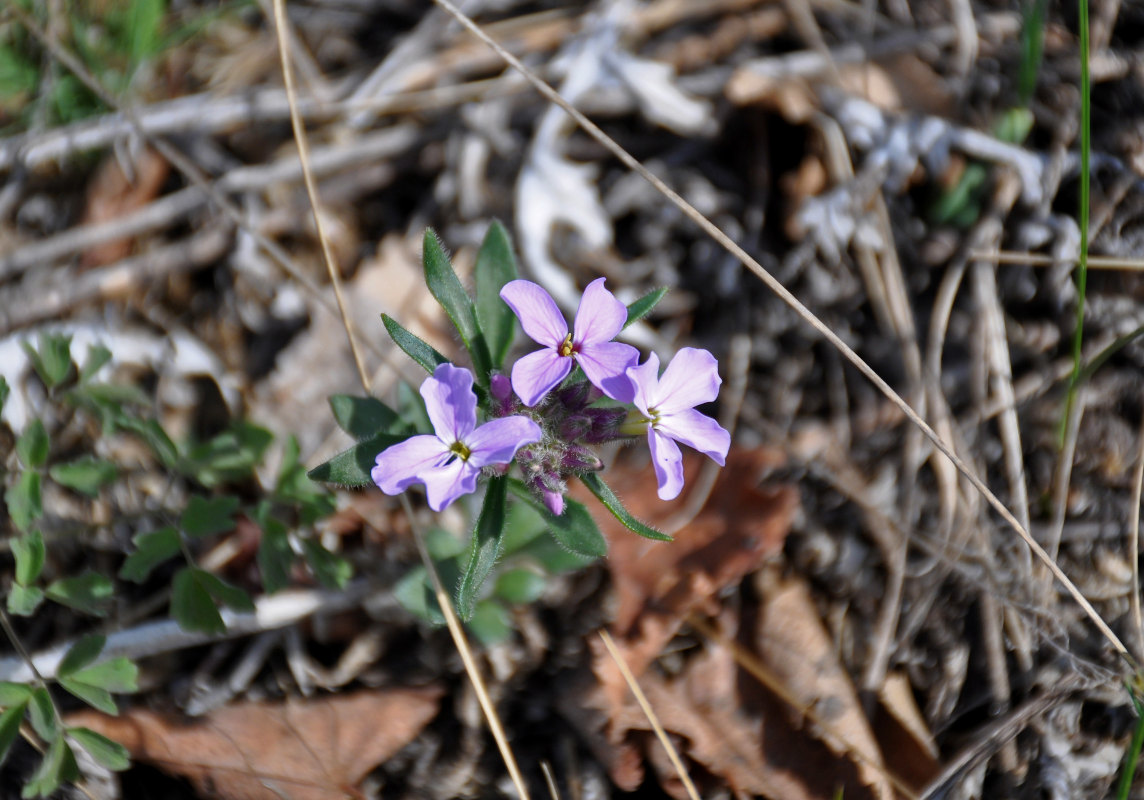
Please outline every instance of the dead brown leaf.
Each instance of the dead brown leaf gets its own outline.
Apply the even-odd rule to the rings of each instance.
[[[107,155],[89,185],[82,223],[86,225],[104,223],[124,216],[144,206],[157,196],[170,172],[170,166],[166,159],[151,148],[144,148],[133,163],[134,176],[126,175],[115,153]],[[95,245],[84,251],[81,266],[86,269],[113,263],[131,254],[134,238],[127,237]]]
[[[784,579],[761,572],[758,584],[763,597],[756,632],[756,647],[759,655],[802,709],[812,709],[815,717],[828,727],[814,732],[836,754],[853,760],[864,784],[881,800],[892,800],[894,792],[886,777],[882,755],[850,677],[839,660],[831,637],[822,622],[806,584],[799,579]],[[798,712],[792,709],[787,712],[797,716]]]
[[[303,700],[289,700],[274,703],[250,702],[229,705],[196,720],[135,708],[116,718],[86,710],[67,717],[68,726],[86,726],[125,745],[134,758],[191,780],[204,796],[232,800],[344,800],[368,773],[413,740],[437,712],[442,690],[438,687],[375,690]]]

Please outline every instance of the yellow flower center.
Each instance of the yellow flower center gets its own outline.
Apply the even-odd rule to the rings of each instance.
[[[574,352],[573,337],[572,332],[569,332],[559,347],[558,350],[559,356],[568,357],[572,356]]]
[[[659,412],[655,409],[648,409],[652,416],[650,417],[645,416],[638,408],[632,408],[618,429],[621,435],[636,436],[643,434],[650,423],[653,427],[659,418]]]
[[[462,441],[456,441],[450,446],[449,450],[464,461],[467,461],[471,454],[471,451]]]

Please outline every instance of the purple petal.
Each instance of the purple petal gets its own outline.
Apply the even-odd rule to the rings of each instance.
[[[624,373],[638,362],[639,350],[629,345],[617,342],[604,341],[584,344],[575,357],[589,381],[610,398],[623,402],[631,402],[635,391],[629,377]]]
[[[634,395],[631,401],[646,417],[651,418],[650,408],[658,394],[658,381],[659,359],[655,352],[649,354],[648,359],[641,365],[629,367],[625,372],[632,386]]]
[[[721,466],[725,465],[725,460],[730,444],[730,433],[720,426],[716,420],[693,409],[686,409],[669,415],[662,415],[654,425],[660,432],[673,439],[709,456]]]
[[[420,394],[424,398],[428,415],[439,438],[448,445],[462,439],[472,431],[476,423],[476,396],[472,389],[473,377],[469,370],[445,363],[437,366],[432,377],[425,380],[420,389]]]
[[[678,496],[684,483],[682,455],[677,445],[669,438],[659,433],[653,428],[649,427],[648,432],[649,447],[658,483],[658,496],[663,500],[672,500]]]
[[[459,458],[457,458],[447,464],[423,473],[418,479],[425,484],[428,504],[433,511],[441,511],[462,495],[475,492],[479,469]]]
[[[466,438],[464,443],[470,450],[469,464],[478,469],[491,464],[504,464],[510,462],[518,449],[524,445],[541,441],[543,434],[538,424],[524,415],[516,415],[492,420],[476,429]]]
[[[505,284],[500,291],[500,296],[517,316],[526,335],[538,343],[552,347],[558,347],[566,337],[569,331],[565,319],[551,296],[539,285],[526,280],[514,280]]]
[[[661,414],[670,414],[712,401],[717,397],[721,379],[718,374],[718,363],[707,350],[685,347],[677,352],[660,377],[657,395],[653,398],[655,407]]]
[[[439,463],[443,463],[450,454],[446,445],[434,435],[416,435],[384,450],[376,457],[376,465],[371,471],[371,477],[382,491],[390,495],[399,494],[412,484],[420,481],[420,474],[435,467]]]
[[[616,298],[604,286],[605,278],[600,278],[591,282],[584,292],[573,324],[574,342],[581,345],[611,341],[622,329],[627,318],[627,310],[624,304]]]
[[[546,348],[525,356],[515,362],[511,373],[513,389],[526,407],[532,407],[567,376],[572,367],[572,358],[558,355],[554,348]]]

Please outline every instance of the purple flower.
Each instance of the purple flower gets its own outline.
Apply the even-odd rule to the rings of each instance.
[[[604,288],[604,277],[591,282],[584,292],[571,331],[551,296],[540,285],[524,280],[512,280],[502,288],[500,295],[518,317],[526,335],[545,347],[520,359],[514,364],[511,374],[513,389],[527,407],[534,406],[570,373],[575,359],[590,382],[611,398],[625,402],[631,402],[631,388],[624,371],[638,362],[639,352],[630,345],[611,341],[623,328],[627,318],[627,308]]]
[[[679,496],[684,481],[681,452],[676,442],[681,442],[705,454],[722,466],[730,445],[730,434],[713,419],[695,410],[694,406],[715,400],[721,383],[715,358],[706,350],[682,347],[659,377],[659,360],[653,352],[644,364],[628,368],[626,373],[632,383],[637,419],[624,425],[624,433],[637,433],[646,426],[649,445],[658,482],[658,496],[665,501]]]
[[[521,446],[540,441],[543,432],[533,420],[518,415],[496,419],[477,427],[477,400],[472,388],[473,378],[469,370],[442,363],[419,388],[436,435],[417,435],[388,448],[378,455],[370,476],[385,494],[397,495],[414,483],[424,483],[429,505],[434,511],[440,511],[462,495],[475,491],[477,479],[482,467],[510,463]]]

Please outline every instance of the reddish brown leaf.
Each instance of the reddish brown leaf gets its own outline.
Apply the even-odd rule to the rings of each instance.
[[[87,726],[123,744],[136,759],[190,779],[204,796],[235,800],[343,800],[369,772],[413,740],[437,712],[441,688],[391,689],[273,703],[236,703],[195,720],[135,708],[116,718],[86,710],[69,716],[66,724]]]
[[[88,188],[83,224],[95,224],[107,222],[124,216],[144,206],[157,196],[170,171],[170,164],[154,150],[146,147],[134,162],[134,180],[128,179],[114,154],[108,155],[95,174]],[[131,253],[133,238],[123,238],[91,246],[83,255],[82,268],[90,268],[116,262]]]

